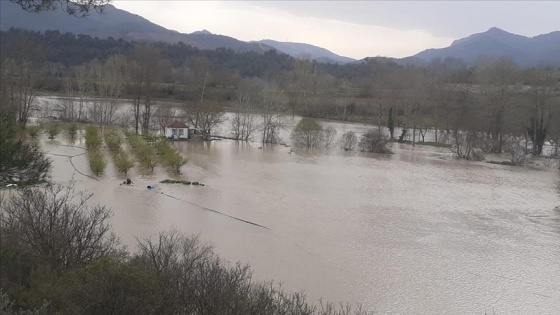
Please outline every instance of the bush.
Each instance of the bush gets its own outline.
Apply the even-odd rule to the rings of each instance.
[[[65,187],[50,184],[43,188],[27,188],[20,190],[14,195],[0,204],[2,212],[0,219],[2,246],[8,246],[19,249],[21,253],[48,264],[52,268],[56,270],[63,270],[83,265],[98,258],[115,252],[118,241],[111,231],[107,221],[111,214],[109,210],[100,205],[89,206],[88,201],[92,195],[84,192],[75,192],[72,185]]]
[[[485,157],[485,153],[484,149],[486,145],[484,142],[484,136],[479,132],[470,130],[463,133],[459,132],[455,132],[453,136],[454,143],[452,145],[451,149],[453,153],[456,157],[460,159],[482,161]]]
[[[349,131],[345,133],[344,133],[341,139],[341,148],[347,151],[351,151],[355,149],[358,143],[358,139],[356,135],[353,131]]]
[[[60,126],[56,123],[51,123],[47,128],[47,132],[49,135],[49,139],[54,139],[60,132]]]
[[[41,131],[43,129],[39,126],[30,126],[26,127],[26,130],[30,137],[31,136],[32,138],[36,138]]]
[[[79,127],[79,125],[77,123],[73,122],[69,124],[68,124],[67,128],[67,132],[71,139],[74,139],[75,136]]]
[[[336,129],[329,127],[324,129],[320,123],[315,120],[308,118],[302,118],[296,126],[292,132],[291,137],[292,142],[296,146],[303,146],[308,148],[329,147],[334,141],[336,134]]]
[[[504,145],[504,152],[508,154],[510,161],[513,165],[524,165],[529,158],[530,154],[527,154],[524,143],[520,139],[512,138],[508,139]]]
[[[305,294],[288,292],[271,282],[255,282],[248,264],[228,263],[215,254],[211,246],[200,241],[199,236],[187,236],[174,232],[162,233],[157,237],[138,240],[138,250],[132,255],[118,248],[118,241],[109,230],[107,222],[111,212],[100,206],[88,207],[89,194],[75,194],[72,187],[48,186],[42,189],[26,189],[0,204],[1,270],[0,312],[10,314],[234,314],[316,314],[320,315],[367,314],[359,309],[354,311],[348,306],[342,305],[338,308],[329,303],[316,307],[308,303]]]
[[[365,152],[378,153],[382,153],[387,154],[392,152],[388,147],[389,141],[390,143],[389,137],[375,129],[372,129],[361,136],[358,146],[361,150]]]

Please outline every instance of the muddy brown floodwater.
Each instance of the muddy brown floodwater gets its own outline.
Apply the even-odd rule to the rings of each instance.
[[[135,237],[143,238],[174,228],[185,233],[201,233],[201,238],[214,244],[217,252],[228,260],[248,262],[254,270],[256,279],[281,281],[288,290],[305,290],[312,302],[320,299],[363,304],[364,308],[380,314],[560,314],[560,211],[553,209],[560,204],[556,183],[560,172],[549,168],[513,167],[455,160],[447,150],[428,147],[394,146],[395,154],[387,156],[344,151],[310,152],[278,145],[263,149],[256,143],[249,144],[226,140],[210,142],[183,142],[174,144],[191,159],[180,178],[205,183],[204,187],[159,184],[160,180],[171,177],[165,169],[157,168],[153,175],[143,175],[144,171],[136,168],[131,175],[136,184],[132,187],[118,186],[124,177],[117,175],[110,163],[105,175],[97,181],[77,173],[67,158],[53,155],[53,180],[64,183],[73,177],[78,188],[87,189],[95,194],[94,199],[112,208],[114,215],[111,221],[113,228],[131,250],[135,248]],[[59,146],[67,142],[43,140],[42,145],[47,152],[62,155],[77,155],[71,160],[82,173],[91,174],[81,148]],[[351,129],[362,132],[365,127],[359,125],[333,124],[339,131]],[[158,187],[153,190],[145,189],[150,183]]]

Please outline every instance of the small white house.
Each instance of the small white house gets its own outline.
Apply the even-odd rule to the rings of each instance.
[[[177,121],[173,121],[173,122],[167,124],[164,129],[165,131],[165,136],[170,139],[174,140],[185,139],[185,140],[189,138],[189,134],[188,127],[187,125],[181,122]]]

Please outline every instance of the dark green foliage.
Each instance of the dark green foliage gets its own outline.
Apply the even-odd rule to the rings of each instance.
[[[0,183],[10,183],[29,184],[44,181],[47,177],[51,167],[51,162],[41,151],[38,145],[33,143],[28,143],[21,139],[17,138],[19,130],[14,117],[8,111],[0,110]]]

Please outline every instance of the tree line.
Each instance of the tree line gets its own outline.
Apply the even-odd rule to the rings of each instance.
[[[366,122],[389,131],[392,138],[415,143],[428,141],[453,145],[455,154],[464,159],[479,159],[487,152],[498,153],[519,148],[540,156],[546,144],[550,144],[557,155],[560,138],[560,70],[546,65],[532,68],[521,68],[510,58],[481,58],[471,67],[454,58],[436,59],[426,65],[400,64],[390,58],[368,58],[360,62],[342,65],[316,63],[307,56],[294,58],[272,51],[263,54],[249,53],[239,54],[227,49],[199,50],[180,43],[137,43],[111,39],[95,39],[50,31],[43,33],[11,29],[2,33],[2,87],[0,93],[1,106],[13,109],[22,125],[36,108],[35,100],[38,90],[47,88],[52,80],[58,82],[58,92],[68,96],[59,113],[64,119],[94,122],[101,126],[115,123],[118,99],[132,99],[133,109],[124,114],[137,133],[163,127],[169,120],[180,118],[201,132],[207,138],[213,128],[223,122],[224,107],[236,115],[231,123],[231,137],[247,141],[258,131],[263,142],[275,142],[282,123],[279,114]],[[97,56],[77,53],[78,59],[66,58],[67,53],[72,53],[71,47],[102,52]],[[156,100],[171,98],[181,106],[154,106]],[[66,64],[56,61],[60,56],[65,57]],[[258,125],[253,114],[261,116]],[[253,72],[250,67],[262,67]]]

